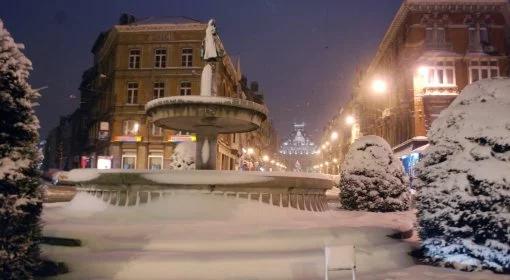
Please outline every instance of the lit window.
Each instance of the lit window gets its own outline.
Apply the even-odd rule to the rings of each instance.
[[[156,49],[155,52],[155,62],[154,67],[157,68],[165,68],[166,66],[167,54],[167,50],[165,49]]]
[[[138,90],[138,83],[134,82],[129,82],[127,86],[127,104],[137,104]]]
[[[130,136],[134,136],[138,135],[138,134],[140,127],[139,123],[137,121],[133,120],[126,120],[125,122],[124,120],[123,131],[123,135]]]
[[[138,49],[131,49],[129,52],[129,68],[132,69],[136,69],[140,68],[140,63],[141,51]]]
[[[122,158],[122,169],[135,169],[136,167],[137,156],[136,155],[136,150],[132,150],[134,151],[123,151]]]
[[[165,86],[164,82],[157,82],[155,84],[154,82],[153,94],[153,99],[160,98],[164,97],[164,90]]]
[[[148,169],[151,170],[159,170],[163,169],[163,154],[161,151],[157,152],[155,152],[151,151],[150,153],[149,151],[148,162]]]
[[[489,44],[489,35],[487,26],[483,25],[479,26],[480,25],[473,25],[468,28],[469,44],[469,48],[473,51],[481,51],[482,45],[486,45]]]
[[[456,86],[455,71],[454,61],[437,61],[433,65],[426,67],[427,82],[427,86]]]
[[[493,78],[499,77],[499,69],[497,60],[471,60],[469,68],[469,75],[470,83],[476,82],[476,81],[484,79]]]
[[[162,128],[157,126],[153,123],[151,127],[151,132],[153,136],[162,136]]]
[[[181,55],[182,61],[181,66],[186,67],[190,67],[192,66],[193,54],[193,50],[190,48],[185,48],[187,49],[182,49],[182,57]]]
[[[180,95],[191,95],[191,82],[186,81],[182,81],[180,87]]]

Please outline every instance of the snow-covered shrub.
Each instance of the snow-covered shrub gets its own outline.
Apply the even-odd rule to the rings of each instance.
[[[422,248],[426,261],[467,270],[486,268],[498,271],[510,272],[510,79],[505,79],[479,81],[466,87],[460,95],[440,116],[433,124],[429,134],[430,146],[427,150],[424,159],[418,164],[416,186],[418,190],[418,218],[420,235],[423,241]]]
[[[27,81],[31,68],[31,63],[20,50],[23,47],[15,42],[0,20],[0,279],[31,279],[33,271],[39,265],[39,249],[40,231],[39,218],[42,207],[41,194],[39,190],[39,174],[36,167],[40,161],[40,156],[37,148],[39,123],[32,107],[33,102],[38,98],[38,93],[33,90]]]
[[[351,145],[342,166],[340,177],[340,200],[342,205],[345,209],[356,210],[365,210],[381,212],[400,211],[409,209],[410,203],[410,196],[407,177],[403,174],[403,168],[399,160],[394,157],[392,150],[388,143],[380,137],[376,136],[363,136]]]
[[[171,157],[170,168],[174,170],[194,170],[195,168],[196,143],[190,142],[184,142],[177,144],[175,148]]]

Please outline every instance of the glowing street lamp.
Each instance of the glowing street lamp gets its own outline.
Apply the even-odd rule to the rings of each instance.
[[[254,154],[254,149],[252,148],[248,148],[247,150],[247,154],[250,155]]]
[[[345,120],[346,124],[351,125],[353,125],[354,124],[356,120],[355,120],[354,116],[350,115],[348,116],[347,116]]]
[[[429,72],[429,68],[426,66],[421,66],[418,68],[418,72],[421,76],[425,77],[427,76]]]
[[[386,93],[387,89],[387,83],[383,80],[379,79],[375,79],[372,83],[372,90],[376,93],[381,93],[379,94]]]
[[[335,131],[331,133],[330,137],[331,141],[333,141],[337,140],[339,135],[337,135],[339,134]]]
[[[264,155],[262,158],[262,159],[264,162],[268,162],[270,159],[268,155]]]

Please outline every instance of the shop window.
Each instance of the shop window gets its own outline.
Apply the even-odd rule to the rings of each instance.
[[[155,152],[151,151],[150,153],[149,151],[148,162],[148,169],[151,170],[159,170],[163,169],[163,154],[161,151]]]
[[[469,77],[470,83],[476,82],[476,81],[484,79],[493,78],[499,77],[499,69],[497,60],[471,60],[469,67]]]
[[[129,51],[129,63],[128,68],[131,69],[136,69],[140,68],[141,52],[139,49],[132,49],[130,50]]]
[[[136,151],[124,151],[122,155],[122,169],[136,169],[136,162],[137,160]]]

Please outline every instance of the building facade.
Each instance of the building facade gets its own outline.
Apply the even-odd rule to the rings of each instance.
[[[145,112],[145,104],[152,99],[180,95],[200,95],[200,76],[204,65],[201,58],[202,42],[207,24],[191,19],[182,17],[172,18],[150,18],[138,20],[129,15],[122,15],[119,23],[107,31],[100,34],[93,46],[93,66],[84,72],[80,86],[81,96],[81,104],[77,116],[78,120],[75,136],[82,145],[81,149],[73,154],[80,157],[79,167],[141,169],[168,169],[175,144],[182,142],[194,142],[194,136],[184,132],[168,130],[155,126]],[[249,98],[240,85],[241,78],[240,67],[234,63],[220,43],[224,55],[217,67],[216,90],[215,95],[236,98]],[[243,146],[250,145],[248,136],[240,134],[218,136],[217,166],[222,169],[232,170],[237,168],[239,154]],[[259,138],[271,138],[268,128],[264,128],[253,133]]]
[[[378,135],[387,140],[399,156],[406,156],[426,143],[426,134],[435,119],[460,93],[465,86],[480,79],[496,78],[509,75],[509,46],[508,42],[509,20],[509,3],[505,0],[446,0],[442,1],[426,0],[404,0],[382,40],[374,57],[365,70],[360,72],[353,88],[353,97],[347,106],[355,120],[351,136],[356,138],[362,135]]]
[[[280,150],[279,151],[280,155],[285,162],[289,169],[295,171],[310,171],[312,168],[312,164],[317,153],[317,148],[314,142],[310,138],[307,134],[305,130],[305,123],[293,123],[293,130],[290,135],[286,138],[280,146]]]

